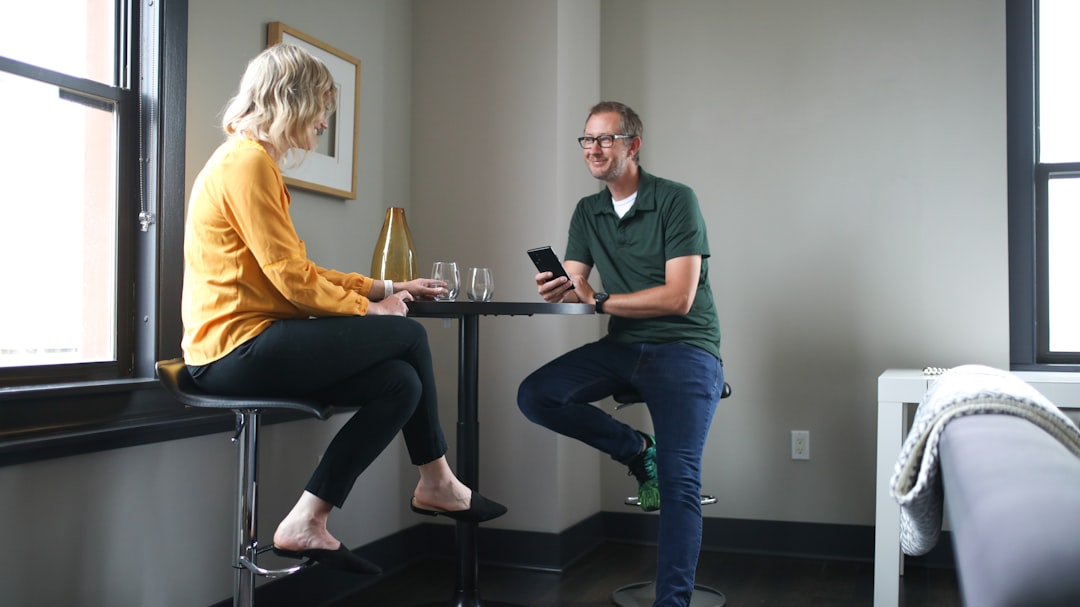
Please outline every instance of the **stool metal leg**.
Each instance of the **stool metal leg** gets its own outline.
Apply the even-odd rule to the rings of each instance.
[[[235,584],[233,607],[253,607],[256,577],[276,578],[288,576],[313,564],[309,559],[290,567],[278,569],[269,569],[258,566],[258,555],[272,548],[272,544],[265,547],[259,547],[257,526],[258,484],[258,452],[259,410],[236,410],[237,430],[233,440],[238,446],[238,478],[234,551]]]
[[[643,581],[629,584],[616,589],[611,596],[611,602],[619,607],[647,607],[653,604],[655,597],[655,584],[651,581]],[[696,583],[689,607],[723,607],[726,603],[726,598],[724,594],[714,588]],[[700,500],[701,506],[714,504],[718,501],[714,495],[702,494]],[[630,506],[639,506],[639,497],[635,495],[626,497],[624,504]]]
[[[252,607],[254,602],[254,592],[255,572],[247,564],[256,564],[257,538],[256,519],[257,491],[257,448],[258,412],[246,411],[237,411],[237,434],[234,439],[238,444],[238,476],[237,513],[235,544],[236,569],[234,593],[234,607]]]

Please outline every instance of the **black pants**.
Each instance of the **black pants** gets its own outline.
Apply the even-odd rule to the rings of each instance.
[[[333,438],[305,489],[340,508],[359,475],[372,463],[401,430],[413,465],[426,464],[444,455],[448,448],[438,420],[436,387],[426,330],[415,320],[394,316],[356,316],[274,321],[269,328],[221,359],[207,365],[189,368],[198,387],[211,393],[260,396],[302,396],[344,408],[358,409]]]

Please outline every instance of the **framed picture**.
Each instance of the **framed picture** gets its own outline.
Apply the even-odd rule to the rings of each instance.
[[[320,139],[319,147],[311,152],[300,166],[282,170],[286,184],[347,199],[356,199],[357,179],[358,126],[361,64],[360,60],[280,22],[272,22],[268,24],[267,47],[283,42],[300,46],[325,63],[333,75],[338,91],[337,111],[329,118],[329,127]]]

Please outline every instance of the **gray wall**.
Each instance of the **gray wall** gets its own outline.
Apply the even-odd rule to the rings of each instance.
[[[721,499],[707,516],[869,525],[873,522],[876,377],[886,368],[977,362],[1002,367],[1008,362],[1005,160],[1004,3],[967,0],[692,1],[688,0],[440,0],[291,3],[280,0],[190,1],[188,184],[219,140],[218,117],[248,59],[264,46],[265,22],[279,20],[362,59],[359,198],[345,203],[294,189],[293,216],[313,258],[325,266],[366,271],[385,207],[406,206],[424,271],[437,256],[495,268],[497,299],[535,300],[525,247],[550,243],[562,252],[572,204],[598,186],[586,175],[576,143],[589,104],[603,97],[629,102],[646,124],[643,164],[648,170],[695,186],[711,230],[713,279],[724,332],[725,368],[736,394],[721,405],[707,447],[704,485]],[[0,515],[10,550],[0,551],[0,604],[183,605],[212,603],[232,592],[227,567],[234,460],[226,435],[217,435],[0,469]],[[602,331],[599,318],[485,318],[481,324],[482,489],[512,507],[493,527],[557,532],[601,509],[623,511],[620,500],[634,488],[619,465],[523,421],[513,401],[519,379],[540,363]],[[331,529],[349,545],[361,545],[418,522],[405,505],[417,476],[397,443],[361,478],[345,509],[331,517]],[[273,426],[265,433],[264,524],[267,534],[290,505],[319,453],[341,420]],[[426,320],[438,358],[445,428],[453,444],[455,326]],[[791,429],[811,430],[811,462],[789,460]],[[618,414],[647,426],[641,410]]]

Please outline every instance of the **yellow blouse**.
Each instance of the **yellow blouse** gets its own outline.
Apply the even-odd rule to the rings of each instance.
[[[195,180],[187,212],[184,247],[185,265],[181,309],[184,331],[182,346],[187,365],[204,365],[224,357],[236,347],[263,332],[274,320],[305,317],[365,315],[373,279],[362,275],[321,268],[307,258],[305,245],[298,237],[289,214],[290,196],[277,163],[258,142],[234,137],[219,146]]]

